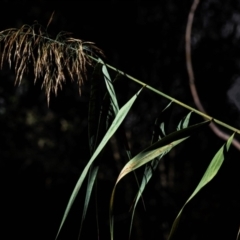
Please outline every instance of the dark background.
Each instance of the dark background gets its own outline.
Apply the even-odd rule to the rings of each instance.
[[[90,81],[86,82],[79,97],[77,85],[68,81],[57,97],[52,95],[49,108],[40,82],[34,85],[31,74],[24,77],[22,86],[14,86],[14,72],[6,64],[0,72],[0,165],[1,187],[1,239],[54,239],[69,197],[80,174],[90,157],[88,142],[87,119]],[[73,37],[95,42],[105,53],[107,62],[152,86],[194,107],[188,84],[188,78],[185,65],[184,37],[188,14],[192,1],[51,1],[39,1],[1,1],[0,30],[15,27],[19,28],[24,24],[31,24],[36,20],[45,27],[53,11],[55,11],[54,18],[47,31],[54,37],[59,31],[73,32]],[[193,63],[196,79],[196,85],[203,104],[209,114],[235,127],[240,128],[239,99],[240,73],[240,1],[225,1],[203,0],[198,7],[194,21],[192,40]],[[160,165],[145,191],[144,198],[147,212],[139,202],[133,226],[132,239],[166,239],[175,217],[196,186],[213,156],[224,143],[206,128],[185,143],[177,147],[161,161]],[[239,200],[239,152],[232,147],[230,153],[218,175],[187,207],[180,223],[177,239],[236,239],[239,222],[240,205]],[[149,145],[155,119],[162,109],[167,105],[169,101],[145,89],[139,97],[124,123],[125,130],[134,155]],[[119,173],[127,159],[122,152],[119,142],[114,137],[108,145],[98,177],[98,206],[100,239],[109,239],[108,209],[110,194]],[[115,207],[117,217],[115,227],[116,239],[127,239],[130,220],[128,212],[136,192],[136,182],[132,176],[128,176],[118,185]],[[83,187],[58,239],[77,239],[80,223],[85,191]],[[97,239],[95,203],[93,196],[83,228],[82,239]],[[121,106],[141,87],[123,77],[116,85],[116,92]],[[188,111],[178,106],[174,106],[168,130],[173,131],[180,120]],[[192,123],[201,121],[201,117],[193,116]]]

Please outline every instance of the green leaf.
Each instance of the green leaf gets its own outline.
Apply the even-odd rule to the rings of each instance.
[[[99,167],[98,165],[96,166],[91,166],[89,171],[88,178],[87,190],[86,192],[84,206],[82,216],[81,224],[80,228],[79,235],[80,236],[83,223],[84,220],[86,216],[87,209],[89,204],[90,198],[92,191],[93,186],[98,172]]]
[[[164,155],[168,153],[167,151],[165,154],[162,154],[153,160],[152,160],[150,164],[146,164],[142,180],[141,185],[137,194],[136,198],[134,202],[131,219],[130,226],[129,234],[129,238],[130,238],[132,227],[133,219],[135,212],[136,207],[140,197],[141,197],[143,192],[145,188],[152,176],[160,161]],[[162,125],[165,121],[169,119],[169,106],[170,108],[172,102],[170,102],[165,108],[156,120],[155,123],[155,130],[153,131],[153,135],[152,140],[154,139],[158,139],[161,137],[157,133],[157,129],[159,129],[159,124]],[[180,130],[188,127],[189,121],[191,115],[191,111],[183,120],[182,119],[178,125],[178,131]],[[167,112],[165,111],[168,110]],[[167,119],[166,117],[167,115]]]
[[[102,74],[101,70],[102,68],[102,64],[98,63],[95,66],[92,76],[89,106],[88,117],[88,124],[89,144],[91,156],[95,150],[98,140],[101,122],[101,117],[102,115],[100,114],[101,104],[100,100],[101,98],[101,82]],[[97,166],[91,166],[90,171],[89,169],[88,181],[86,191],[85,199],[82,216],[79,234],[79,238],[80,236],[83,223],[83,222],[86,216],[86,214],[88,207],[92,190],[97,174],[99,167]]]
[[[180,143],[185,140],[192,134],[197,130],[202,127],[208,125],[210,121],[204,121],[204,122],[194,125],[188,128],[177,131],[168,135],[162,139],[152,145],[138,154],[126,164],[120,173],[118,177],[114,187],[111,195],[109,216],[110,222],[110,231],[111,239],[113,240],[113,224],[114,226],[113,217],[113,206],[114,198],[116,187],[118,183],[125,175],[134,170],[138,168],[159,156],[161,157],[171,150],[172,148]]]
[[[75,199],[79,191],[88,172],[92,164],[102,150],[105,146],[108,141],[111,137],[116,131],[125,118],[127,114],[128,113],[140,92],[141,92],[142,88],[138,91],[138,93],[133,96],[119,111],[112,123],[110,127],[95,151],[92,156],[88,163],[85,167],[80,177],[77,182],[71,195],[64,213],[58,232],[56,238],[56,240],[58,236],[67,217]]]
[[[115,92],[114,87],[113,87],[111,78],[108,72],[107,68],[104,63],[100,58],[99,61],[99,62],[103,64],[102,66],[102,70],[104,77],[107,89],[109,93],[113,109],[113,110],[116,116],[117,112],[118,114],[119,108]]]
[[[186,137],[187,138],[180,139],[172,142],[166,145],[152,150],[152,144],[150,151],[146,150],[142,152],[141,152],[129,161],[124,167],[120,173],[118,178],[116,182],[116,184],[126,175],[132,171],[138,168],[147,163],[155,158],[159,156],[164,155],[168,152],[175,146],[188,138]]]
[[[221,147],[212,160],[204,174],[198,185],[192,194],[186,202],[178,214],[172,226],[168,240],[171,240],[173,237],[177,228],[182,213],[185,207],[190,200],[207,184],[215,177],[219,170],[226,156],[225,155],[227,151],[228,151],[234,136],[234,133],[222,147]]]
[[[178,125],[177,130],[183,129],[187,127],[189,123],[190,117],[192,113],[192,111],[190,112],[189,113],[183,120],[182,119]]]
[[[117,184],[124,176],[140,167],[160,155],[162,156],[168,152],[175,146],[188,138],[184,138],[177,141],[175,141],[165,146],[160,147],[153,150],[148,151],[146,150],[140,153],[130,160],[124,167],[120,173],[115,184],[114,188],[112,192],[110,203],[110,230],[111,240],[113,240],[114,225],[113,208],[114,197]],[[138,190],[141,191],[141,190],[142,189]]]
[[[93,73],[92,80],[90,99],[89,108],[89,137],[91,156],[95,150],[96,146],[98,145],[99,141],[104,135],[109,127],[109,124],[115,116],[119,110],[116,95],[110,77],[106,68],[102,61],[99,58],[99,62],[96,65]],[[80,227],[79,236],[80,237],[84,219],[85,219],[93,187],[98,172],[99,166],[95,161],[90,168],[88,175],[88,181],[87,185],[84,205],[81,223]],[[104,77],[107,86],[108,94],[105,94],[103,102],[101,108],[101,114],[100,111],[100,99],[101,79],[103,74],[102,71],[104,72]],[[102,154],[100,153],[98,157],[98,162],[99,162]],[[114,102],[117,108],[114,108]],[[115,109],[114,113],[111,111]],[[116,78],[120,76],[117,75]],[[108,81],[106,81],[107,77]]]

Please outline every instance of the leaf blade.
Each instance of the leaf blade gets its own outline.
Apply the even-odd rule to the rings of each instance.
[[[185,203],[179,212],[173,223],[168,239],[169,240],[171,240],[176,230],[181,217],[181,215],[185,207],[190,200],[207,184],[215,177],[219,170],[224,160],[224,151],[226,148],[226,152],[228,151],[234,136],[234,133],[228,140],[219,150],[215,155],[209,165],[202,178],[197,186],[194,191]]]
[[[134,162],[139,156],[144,156],[144,152],[148,152],[145,154],[149,156],[145,160],[145,162],[151,161],[150,158],[153,159],[157,156],[158,153],[162,151],[164,153],[163,149],[164,150],[171,150],[172,147],[180,143],[188,138],[190,134],[194,133],[198,129],[207,125],[211,122],[209,121],[204,121],[204,122],[197,124],[194,125],[182,130],[174,132],[166,136],[155,143],[141,152],[132,159],[127,164],[135,158]],[[113,206],[114,198],[116,187],[118,183],[124,175],[125,176],[128,172],[129,174],[129,170],[125,171],[123,175],[122,172],[123,170],[122,170],[115,184],[111,195],[109,212],[110,226],[110,230],[111,240],[113,240],[113,224],[114,226],[113,219]],[[143,165],[140,163],[133,167],[132,170],[133,170]],[[153,150],[152,155],[151,154],[151,150],[152,152]],[[149,153],[151,157],[148,155]],[[157,150],[156,152],[154,151]]]
[[[130,225],[129,236],[129,240],[131,234],[133,221],[135,210],[138,202],[146,186],[150,180],[152,176],[160,161],[165,154],[164,154],[160,156],[151,161],[150,165],[146,165],[143,176],[142,181],[135,199],[133,207]],[[161,138],[161,134],[158,129],[160,129],[158,125],[162,126],[162,123],[167,119],[169,119],[169,110],[172,103],[171,101],[163,110],[158,117],[155,122],[155,128],[153,132],[152,142],[152,144],[154,139],[158,139]],[[192,111],[178,124],[177,130],[180,130],[188,127],[189,122]],[[161,129],[163,134],[166,135],[164,129]],[[167,110],[168,112],[165,111]]]
[[[156,149],[149,152],[144,152],[144,151],[138,154],[126,164],[120,173],[115,184],[111,195],[110,204],[109,216],[110,224],[110,232],[111,240],[115,239],[114,238],[113,236],[114,234],[114,225],[113,206],[114,198],[116,187],[119,181],[126,175],[132,171],[133,171],[155,158],[156,156],[167,151],[167,152],[171,150],[171,148],[178,144],[187,139],[188,138],[184,138],[179,140],[174,143],[174,142],[162,147]],[[140,163],[136,162],[139,161],[140,161]],[[140,160],[143,159],[142,161]]]
[[[99,62],[103,64],[102,66],[102,70],[104,77],[106,85],[108,91],[110,96],[111,102],[115,116],[118,113],[119,109],[118,102],[116,96],[116,95],[112,82],[111,78],[109,74],[106,66],[102,60],[100,59],[99,58]]]
[[[141,88],[125,105],[121,108],[116,116],[107,132],[98,146],[96,150],[93,154],[88,163],[85,167],[77,182],[71,195],[66,208],[55,239],[57,239],[60,232],[66,219],[69,212],[76,197],[89,170],[92,164],[98,155],[105,146],[108,141],[111,137],[116,131],[125,118],[127,114],[143,88]]]

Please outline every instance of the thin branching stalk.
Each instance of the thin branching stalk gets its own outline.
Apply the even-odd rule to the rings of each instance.
[[[211,120],[216,123],[230,130],[239,134],[240,134],[240,130],[229,125],[221,121],[210,116],[205,113],[198,110],[172,97],[150,86],[145,83],[118,69],[108,64],[105,64],[108,68],[113,70],[122,75],[135,82],[158,94],[171,101],[189,110],[201,116],[205,119],[207,120]],[[92,59],[98,61],[97,59],[91,56],[88,57]]]
[[[191,36],[192,28],[194,17],[194,15],[200,1],[201,0],[194,0],[192,4],[191,9],[189,13],[186,30],[185,39],[185,46],[186,62],[187,70],[189,78],[189,84],[191,92],[194,102],[197,107],[202,113],[207,114],[207,113],[202,104],[199,97],[197,89],[195,83],[194,71],[193,70],[191,54]],[[222,131],[218,128],[214,122],[212,122],[208,125],[214,133],[219,137],[224,140],[228,140],[230,136],[226,133]],[[233,139],[232,143],[239,151],[240,149],[240,142],[235,139],[237,138]],[[214,121],[218,123],[216,120]],[[224,126],[221,124],[220,124],[220,125]]]
[[[42,87],[44,87],[49,103],[50,97],[50,92],[53,91],[57,94],[58,87],[62,88],[62,83],[65,82],[66,74],[70,75],[71,80],[77,79],[77,83],[81,86],[86,77],[86,69],[87,65],[92,65],[92,61],[99,62],[98,57],[103,55],[103,52],[91,42],[85,42],[81,40],[67,37],[69,34],[64,32],[60,32],[55,39],[51,39],[46,32],[44,32],[39,24],[36,24],[32,26],[25,25],[18,30],[16,29],[8,29],[0,32],[0,43],[3,42],[3,50],[0,61],[2,67],[3,62],[7,59],[11,67],[12,58],[15,61],[16,83],[20,84],[24,73],[28,72],[28,67],[29,63],[32,63],[35,76],[35,80],[42,77],[43,81]],[[201,116],[205,119],[210,120],[236,133],[240,134],[240,130],[233,127],[221,121],[210,116],[204,112],[196,109],[150,86],[143,82],[108,64],[103,63],[110,69],[120,74],[171,101]]]

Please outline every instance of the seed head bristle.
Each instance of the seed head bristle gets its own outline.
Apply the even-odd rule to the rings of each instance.
[[[3,63],[6,59],[11,68],[12,60],[15,64],[15,74],[16,72],[15,84],[21,84],[24,73],[28,72],[30,65],[33,69],[34,77],[34,83],[39,79],[43,79],[42,88],[44,88],[47,98],[48,104],[50,100],[50,93],[53,92],[57,94],[59,88],[61,89],[64,82],[69,78],[73,81],[77,81],[79,88],[79,92],[82,85],[86,79],[86,75],[87,65],[93,65],[88,55],[103,55],[103,52],[92,42],[84,41],[70,37],[69,38],[69,33],[64,32],[60,32],[55,39],[50,38],[45,30],[38,24],[31,25],[33,26],[24,25],[19,29],[11,28],[0,32],[0,43],[3,50],[0,54],[0,67],[3,68]]]

